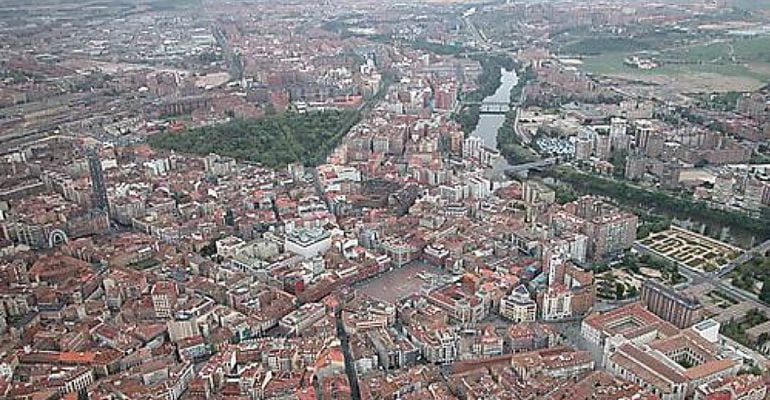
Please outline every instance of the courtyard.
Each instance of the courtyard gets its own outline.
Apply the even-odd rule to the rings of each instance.
[[[691,268],[707,272],[713,271],[737,257],[742,253],[742,249],[736,247],[712,238],[687,230],[673,226],[670,229],[652,234],[638,243],[665,257],[685,265]]]

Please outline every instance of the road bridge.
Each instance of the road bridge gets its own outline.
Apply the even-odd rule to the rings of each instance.
[[[502,171],[509,173],[517,173],[527,171],[533,169],[538,169],[554,165],[557,163],[558,159],[556,157],[552,157],[536,161],[522,164],[512,165],[505,167]]]
[[[510,105],[503,103],[485,103],[480,106],[480,114],[505,114],[509,112],[511,108]]]
[[[478,106],[481,114],[505,114],[512,109],[512,104],[508,102],[493,102],[489,101],[477,102],[469,101],[465,101],[460,103],[462,107],[473,106]]]

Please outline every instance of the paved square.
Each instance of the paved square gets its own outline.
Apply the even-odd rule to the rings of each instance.
[[[419,262],[415,262],[400,268],[396,268],[383,274],[376,278],[356,286],[358,291],[369,296],[392,303],[396,303],[401,299],[414,293],[418,293],[423,288],[428,288],[431,286],[429,282],[431,277],[439,277],[447,275],[444,271],[426,264]]]

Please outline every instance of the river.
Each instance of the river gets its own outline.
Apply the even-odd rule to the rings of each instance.
[[[481,114],[477,125],[471,135],[479,137],[482,139],[485,146],[491,149],[497,149],[497,134],[498,130],[505,121],[505,115],[495,114]],[[518,77],[515,70],[508,71],[501,68],[501,83],[495,93],[485,98],[482,103],[498,103],[503,102],[508,103],[510,99],[510,94],[512,89],[518,82]]]
[[[710,222],[694,220],[691,217],[689,221],[680,221],[679,224],[698,232],[709,234],[744,248],[750,248],[760,240],[749,233],[738,229],[727,230],[724,226]],[[505,120],[505,115],[493,114],[482,114],[476,127],[471,135],[479,137],[483,140],[484,146],[491,149],[497,149],[497,132]],[[495,93],[485,98],[482,103],[492,103],[509,102],[511,89],[518,83],[518,77],[515,70],[509,71],[501,68],[501,83]],[[494,175],[498,169],[509,165],[502,156],[494,166],[492,174]],[[666,213],[669,218],[688,218],[688,215]]]

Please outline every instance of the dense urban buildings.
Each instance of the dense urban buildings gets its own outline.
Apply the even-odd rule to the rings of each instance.
[[[770,343],[770,71],[770,8],[761,1],[553,1],[427,2],[199,0],[11,1],[0,4],[0,398],[12,400],[330,400],[334,399],[447,400],[680,400],[766,399]]]

